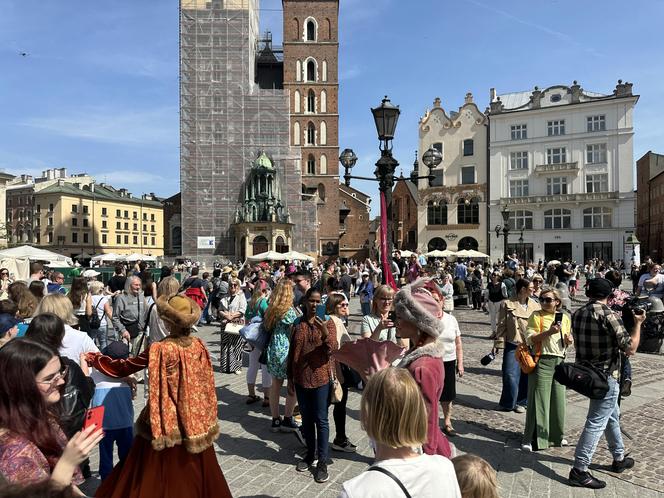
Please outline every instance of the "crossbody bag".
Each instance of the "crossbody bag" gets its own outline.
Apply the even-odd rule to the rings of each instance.
[[[382,473],[392,479],[400,488],[403,492],[406,498],[411,498],[410,494],[402,482],[392,473],[386,469],[382,467],[374,465],[369,467],[367,471],[377,471]]]

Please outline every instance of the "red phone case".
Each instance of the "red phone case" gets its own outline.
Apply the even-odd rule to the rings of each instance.
[[[83,427],[83,431],[94,424],[98,429],[102,429],[103,425],[104,411],[104,406],[99,406],[87,410],[85,416]]]

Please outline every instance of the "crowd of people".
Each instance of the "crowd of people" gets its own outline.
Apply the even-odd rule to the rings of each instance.
[[[521,450],[531,452],[569,444],[565,436],[565,388],[554,379],[555,368],[564,361],[568,348],[576,348],[576,362],[587,361],[608,374],[609,390],[602,399],[591,399],[586,424],[578,442],[569,484],[597,489],[606,485],[587,472],[602,432],[606,433],[616,473],[632,467],[635,461],[625,454],[619,423],[619,398],[629,394],[631,375],[627,358],[635,353],[644,316],[624,308],[625,297],[619,288],[625,265],[590,261],[583,265],[567,262],[525,264],[513,255],[498,263],[432,261],[417,253],[406,259],[396,252],[391,269],[399,286],[382,285],[382,270],[375,261],[338,263],[216,266],[210,274],[192,265],[181,282],[173,274],[174,268],[163,266],[157,280],[143,262],[130,269],[120,264],[105,285],[94,269],[86,270],[67,287],[61,272],[46,273],[41,263],[32,263],[28,281],[11,281],[7,270],[0,269],[0,456],[0,495],[35,496],[47,489],[56,496],[82,496],[78,487],[91,473],[88,456],[99,445],[101,485],[94,496],[115,497],[180,496],[231,496],[212,446],[220,432],[212,358],[205,343],[195,335],[198,326],[217,322],[221,328],[219,366],[224,373],[241,373],[244,353],[248,353],[246,404],[261,402],[271,417],[269,431],[296,433],[306,450],[294,470],[310,473],[318,484],[328,481],[328,451],[354,452],[358,449],[346,433],[348,391],[362,392],[360,420],[370,440],[376,462],[363,473],[344,483],[339,496],[429,496],[432,489],[445,496],[498,497],[496,473],[480,455],[459,455],[454,443],[453,409],[457,378],[465,375],[462,333],[453,311],[461,305],[489,315],[494,356],[502,353],[502,391],[496,409],[525,414]],[[655,297],[664,292],[664,277],[650,261],[643,274],[632,274],[637,291]],[[347,330],[350,300],[359,299],[362,317],[358,336]],[[146,406],[135,421],[133,402],[139,381],[145,384]],[[89,407],[104,407],[102,426],[85,425]],[[259,323],[260,344],[245,340],[245,327]],[[585,297],[571,314],[581,280],[585,279]],[[520,354],[525,350],[535,366],[526,374]],[[329,407],[333,406],[334,436],[330,444]]]

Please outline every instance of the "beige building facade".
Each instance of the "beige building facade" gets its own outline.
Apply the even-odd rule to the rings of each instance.
[[[487,117],[481,112],[473,101],[472,94],[467,93],[463,105],[456,111],[446,112],[439,98],[435,98],[433,107],[419,121],[419,156],[416,164],[418,172],[424,177],[428,170],[422,161],[422,154],[432,146],[442,153],[442,162],[431,171],[435,178],[430,187],[428,179],[418,179],[418,192],[419,196],[417,230],[418,248],[424,252],[436,249],[456,251],[467,248],[487,252]]]

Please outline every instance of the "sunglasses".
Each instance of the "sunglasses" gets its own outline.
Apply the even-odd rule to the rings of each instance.
[[[349,304],[347,303],[342,303],[337,306],[339,306],[343,308],[345,308],[349,307]]]
[[[552,303],[556,301],[556,299],[555,298],[551,298],[545,297],[547,298],[540,298],[540,302],[545,303]]]

